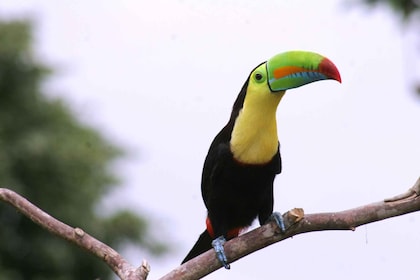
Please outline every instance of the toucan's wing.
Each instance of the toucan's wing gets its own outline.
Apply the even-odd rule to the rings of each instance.
[[[226,165],[229,160],[232,160],[232,156],[228,144],[224,143],[220,143],[210,149],[205,161],[203,169],[202,178],[202,182],[201,186],[202,190],[202,197],[208,210],[210,206],[210,201],[213,197],[215,192],[218,188],[224,179],[223,180]]]

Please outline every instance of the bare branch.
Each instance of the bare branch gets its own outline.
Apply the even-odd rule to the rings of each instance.
[[[271,222],[232,240],[227,242],[224,246],[225,252],[229,262],[233,262],[253,252],[275,243],[296,235],[308,232],[328,230],[355,230],[358,226],[413,212],[420,210],[420,177],[413,187],[406,192],[389,199],[355,208],[339,212],[332,213],[304,214],[302,209],[294,209],[284,214],[283,216],[286,222],[286,233],[281,233],[275,222]],[[184,280],[201,278],[220,268],[221,266],[212,249],[189,261],[175,269],[159,280],[185,279]]]
[[[74,228],[58,220],[46,213],[18,194],[8,189],[0,188],[0,199],[10,204],[20,211],[24,215],[31,219],[34,222],[50,232],[79,246],[100,258],[118,275],[120,279],[127,280],[143,280],[147,278],[150,268],[146,261],[143,261],[142,265],[138,268],[134,267],[125,260],[120,254],[110,247],[94,238],[79,228]]]
[[[339,212],[330,213],[304,214],[303,209],[297,208],[290,210],[283,215],[286,227],[286,232],[282,233],[275,222],[271,222],[230,241],[225,244],[225,252],[229,261],[233,262],[253,252],[298,234],[315,231],[330,230],[353,230],[358,226],[420,210],[420,177],[413,187],[403,194],[378,202]],[[112,270],[123,280],[144,280],[151,269],[145,260],[139,268],[134,267],[113,249],[89,235],[79,228],[73,228],[57,220],[11,190],[0,188],[0,199],[6,201],[32,220],[49,231],[76,244],[105,261]],[[220,268],[221,264],[216,258],[213,249],[191,260],[167,274],[160,280],[179,279],[198,279]]]

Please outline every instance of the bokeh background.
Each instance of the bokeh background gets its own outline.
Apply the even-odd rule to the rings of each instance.
[[[297,49],[319,52],[332,60],[340,70],[343,83],[321,82],[289,91],[279,106],[277,117],[284,172],[275,180],[275,209],[282,212],[295,207],[303,207],[307,213],[342,210],[377,201],[403,192],[413,184],[420,174],[420,97],[417,92],[420,69],[420,44],[418,12],[401,14],[385,5],[371,7],[360,1],[213,1],[83,1],[7,0],[0,3],[0,21],[30,20],[35,57],[54,71],[42,84],[41,91],[47,99],[63,101],[80,122],[101,131],[103,136],[126,153],[111,165],[120,187],[107,189],[106,195],[94,207],[99,216],[127,209],[137,214],[149,224],[148,239],[140,241],[140,246],[123,243],[123,254],[134,264],[139,264],[144,257],[152,264],[150,279],[156,279],[177,266],[204,228],[206,212],[200,195],[200,180],[203,161],[212,139],[228,120],[232,104],[250,71],[261,62],[280,52]],[[220,270],[210,275],[206,279],[418,279],[418,253],[420,249],[420,213],[415,213],[360,227],[354,232],[323,232],[300,235],[250,255],[233,264],[230,271]],[[161,250],[146,248],[149,241],[157,244]],[[414,3],[412,10],[418,11],[418,1],[407,1]],[[88,221],[76,225],[89,228]],[[52,206],[49,213],[56,215]]]

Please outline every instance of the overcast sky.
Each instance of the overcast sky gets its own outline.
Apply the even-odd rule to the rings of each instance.
[[[123,187],[111,195],[106,204],[116,207],[130,207],[154,217],[164,230],[157,233],[174,244],[174,252],[163,260],[155,260],[143,252],[125,252],[132,263],[140,263],[144,257],[152,263],[151,279],[155,279],[178,265],[204,228],[206,211],[200,195],[200,180],[203,161],[211,141],[228,120],[232,104],[250,71],[261,62],[280,52],[297,49],[319,52],[332,60],[341,72],[342,84],[332,81],[319,82],[289,91],[280,103],[277,116],[284,172],[275,180],[275,210],[283,212],[295,207],[303,207],[307,213],[342,210],[379,200],[403,192],[413,184],[420,174],[420,102],[411,91],[420,70],[418,51],[419,42],[414,31],[404,31],[388,10],[372,10],[345,5],[346,1],[279,1],[191,1],[127,1],[39,1],[3,0],[0,4],[0,16],[4,19],[31,18],[35,24],[36,49],[40,58],[57,70],[46,86],[47,93],[66,99],[82,120],[99,127],[113,141],[126,147],[131,155],[116,167],[124,180]],[[352,279],[418,279],[418,253],[420,249],[420,214],[416,213],[360,227],[354,232],[325,232],[300,235],[255,253],[233,264],[231,271],[219,270],[207,279]]]

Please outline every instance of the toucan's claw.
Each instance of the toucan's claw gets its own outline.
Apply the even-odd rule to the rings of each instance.
[[[286,229],[283,217],[281,213],[277,212],[273,212],[273,213],[270,218],[275,220],[275,221],[281,230],[283,234],[286,230]]]
[[[228,264],[226,256],[224,251],[224,247],[223,246],[226,241],[227,240],[223,237],[225,236],[219,236],[219,237],[215,239],[212,241],[212,245],[216,253],[216,255],[219,261],[221,262],[225,269],[230,269],[230,265]]]

